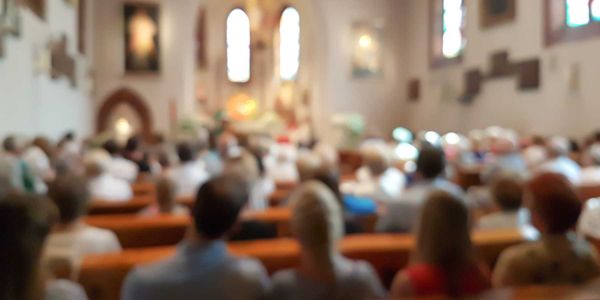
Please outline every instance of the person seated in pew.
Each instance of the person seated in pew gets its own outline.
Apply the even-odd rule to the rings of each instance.
[[[58,258],[63,258],[69,260],[76,269],[85,255],[95,254],[112,253],[121,251],[121,246],[117,237],[114,233],[108,230],[93,227],[84,223],[83,218],[86,214],[90,200],[90,195],[85,180],[79,177],[71,175],[62,175],[55,179],[49,186],[48,196],[56,206],[59,212],[59,216],[58,223],[52,231],[48,239],[45,253],[45,257],[49,259]]]
[[[87,183],[90,195],[92,199],[113,202],[122,202],[129,201],[133,196],[132,186],[125,180],[113,176],[109,171],[110,159],[111,161],[110,155],[101,149],[96,149],[86,154],[84,161],[85,175],[88,181]]]
[[[269,207],[269,197],[275,190],[275,183],[269,178],[265,176],[264,170],[256,156],[245,149],[240,149],[239,155],[234,157],[229,157],[225,164],[224,173],[239,177],[247,183],[250,192],[250,196],[246,210],[259,211],[263,211]]]
[[[475,295],[491,287],[489,271],[485,265],[477,259],[470,236],[469,219],[469,212],[463,200],[443,191],[431,192],[424,206],[416,236],[416,248],[410,260],[409,266],[397,274],[392,284],[391,293],[393,297],[414,297],[437,296],[462,297]]]
[[[376,228],[377,232],[412,232],[416,226],[421,209],[430,193],[435,190],[442,190],[446,191],[460,199],[464,199],[464,193],[461,188],[450,182],[444,176],[446,165],[445,155],[442,149],[432,146],[423,146],[416,161],[417,167],[415,179],[415,183],[406,190],[398,201],[389,204],[386,209],[379,218]]]
[[[138,169],[139,173],[152,173],[151,164],[148,158],[149,158],[147,154],[140,150],[141,146],[140,136],[131,136],[127,141],[124,150],[123,157],[128,160],[136,164]]]
[[[342,256],[338,248],[338,242],[343,235],[342,212],[334,194],[323,184],[316,182],[309,182],[302,185],[291,197],[291,206],[292,212],[291,225],[292,231],[299,242],[301,250],[301,261],[298,269],[284,270],[276,273],[273,277],[273,286],[270,299],[287,299],[318,300],[323,299],[358,300],[384,298],[385,292],[373,268],[368,263],[360,261],[352,261]]]
[[[555,136],[550,139],[547,143],[547,152],[550,159],[543,163],[537,168],[537,173],[552,172],[564,175],[573,185],[578,185],[581,179],[581,167],[569,157],[570,149],[571,146],[569,140],[563,137]]]
[[[161,262],[135,268],[126,278],[121,295],[121,300],[156,300],[219,299],[225,300],[264,299],[270,287],[270,281],[263,266],[257,260],[236,257],[228,253],[225,240],[236,224],[240,212],[248,200],[248,193],[245,183],[232,176],[221,176],[208,181],[198,191],[193,212],[193,223],[186,238],[179,246],[175,255]]]
[[[481,173],[481,182],[491,182],[501,174],[512,174],[526,180],[529,176],[529,172],[526,163],[518,149],[518,142],[516,134],[512,130],[504,129],[498,129],[498,132],[492,134],[490,145],[490,155],[487,157],[485,165]]]
[[[508,176],[502,176],[494,181],[490,188],[493,200],[499,211],[481,217],[478,221],[476,227],[479,229],[517,229],[527,227],[530,223],[530,217],[529,212],[526,208],[522,208],[523,187],[520,181]]]
[[[586,157],[588,158],[590,165],[582,168],[580,178],[579,186],[589,186],[600,185],[600,144],[594,144],[589,147],[586,153]]]
[[[592,239],[597,241],[598,245],[600,245],[600,198],[594,198],[586,201],[581,215],[578,224],[577,230],[579,234],[587,238]]]
[[[205,168],[205,166],[203,162],[196,160],[195,152],[192,146],[186,142],[182,142],[177,145],[177,154],[179,158],[179,165],[171,170],[168,174],[169,178],[177,184],[176,191],[177,197],[192,197],[196,194],[199,187],[209,179],[209,175]]]
[[[21,194],[11,193],[0,198],[0,262],[2,268],[0,275],[0,299],[36,300],[40,299],[53,300],[86,300],[87,296],[81,286],[69,281],[61,279],[53,279],[50,270],[45,270],[42,263],[42,255],[45,241],[55,219],[56,210],[47,199],[40,198]]]
[[[185,206],[177,203],[176,194],[176,184],[168,178],[164,177],[157,180],[156,185],[156,202],[140,211],[139,215],[150,217],[162,215],[189,215],[189,209]]]
[[[573,231],[581,212],[581,203],[576,193],[566,177],[556,173],[543,173],[536,176],[526,185],[525,202],[531,212],[533,225],[541,232],[541,240],[511,247],[504,251],[500,256],[493,275],[494,283],[497,287],[557,284],[581,284],[600,275],[600,267],[596,251],[586,240],[576,235]]]
[[[128,181],[130,183],[135,182],[138,176],[139,170],[137,164],[121,156],[121,150],[117,142],[113,139],[108,139],[102,146],[105,151],[109,154],[111,158],[110,162],[108,166],[108,172],[117,178]]]
[[[363,161],[363,166],[357,170],[357,181],[353,189],[352,194],[360,196],[364,196],[375,200],[384,204],[398,200],[404,190],[406,183],[406,177],[400,170],[392,166],[390,160],[389,156],[383,146],[373,145],[363,149],[361,154]]]

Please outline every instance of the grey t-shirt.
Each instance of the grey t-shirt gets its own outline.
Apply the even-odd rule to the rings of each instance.
[[[358,261],[354,262],[344,258],[340,258],[336,260],[335,272],[337,275],[337,279],[334,285],[330,285],[307,278],[295,270],[286,270],[276,273],[273,277],[273,285],[270,299],[285,300],[354,300],[375,299],[384,298],[386,294],[374,270],[368,262]]]

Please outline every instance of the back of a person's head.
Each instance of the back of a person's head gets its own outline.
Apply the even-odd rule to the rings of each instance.
[[[299,187],[290,197],[292,214],[291,223],[292,231],[304,249],[311,252],[316,259],[328,257],[332,251],[336,251],[338,241],[343,235],[343,219],[340,206],[335,196],[331,190],[322,183],[314,181],[310,181]]]
[[[514,178],[507,176],[501,176],[492,182],[491,188],[491,192],[494,200],[499,207],[504,211],[513,211],[517,210],[521,207],[522,203],[523,195],[523,187],[521,182]]]
[[[340,190],[340,175],[339,170],[333,167],[327,166],[322,166],[315,174],[313,180],[320,182],[329,188],[334,194],[338,200],[341,206],[343,202],[342,198],[342,194]]]
[[[362,151],[362,157],[364,164],[370,171],[374,176],[378,176],[384,173],[390,166],[390,162],[388,157],[384,150],[379,148],[373,147],[368,147]]]
[[[417,167],[417,172],[426,179],[433,179],[443,174],[445,170],[446,164],[445,155],[442,149],[432,146],[426,146],[421,149],[416,163]]]
[[[196,201],[193,210],[193,216],[197,233],[203,238],[211,240],[223,238],[234,226],[241,210],[248,201],[248,191],[246,183],[242,180],[234,176],[221,176],[210,180],[201,186],[197,194]]]
[[[125,148],[125,151],[129,152],[133,152],[138,150],[140,146],[140,140],[138,136],[132,136],[127,140]]]
[[[532,220],[534,224],[542,233],[555,234],[562,234],[574,228],[577,222],[582,209],[582,204],[576,192],[566,177],[562,175],[554,173],[542,173],[533,178],[526,186],[525,200],[532,213]]]
[[[310,153],[306,153],[301,155],[296,162],[296,166],[298,173],[300,182],[305,182],[313,179],[315,175],[322,166],[321,160],[315,155]]]
[[[0,265],[2,269],[0,273],[0,299],[34,300],[43,298],[43,286],[39,263],[43,244],[52,226],[56,213],[48,200],[26,195],[13,193],[0,199]]]
[[[157,201],[161,211],[166,212],[163,210],[168,210],[172,209],[175,204],[176,198],[176,186],[175,182],[170,179],[166,177],[158,179],[156,183]]]
[[[19,150],[18,147],[16,137],[12,136],[7,136],[3,141],[3,149],[4,151],[9,153],[16,152]]]
[[[88,206],[90,195],[88,189],[86,180],[78,176],[70,175],[64,175],[56,178],[48,187],[48,196],[54,203],[59,210],[60,222],[62,224],[69,224],[78,220],[87,213]]]
[[[552,156],[564,156],[569,154],[571,148],[570,141],[566,138],[559,136],[554,136],[547,141],[547,149],[548,153]]]
[[[112,156],[119,154],[120,150],[120,148],[117,142],[113,139],[108,139],[103,145],[104,150],[110,154]]]
[[[422,211],[417,236],[416,258],[421,262],[432,264],[454,271],[469,263],[472,256],[472,246],[469,233],[469,216],[468,211],[463,201],[444,191],[435,191],[430,194],[427,199]]]
[[[176,146],[177,154],[181,163],[184,163],[192,161],[195,159],[194,151],[192,146],[187,142],[181,142]]]
[[[86,176],[89,178],[94,178],[108,172],[109,167],[111,159],[110,154],[103,149],[94,149],[85,154],[83,161]]]
[[[255,156],[251,153],[245,149],[241,149],[239,156],[232,158],[230,158],[226,161],[224,173],[229,175],[236,176],[241,179],[242,179],[248,183],[251,183],[260,178],[259,164]]]

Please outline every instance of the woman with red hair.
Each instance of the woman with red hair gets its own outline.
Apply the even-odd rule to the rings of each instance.
[[[511,286],[557,284],[581,284],[600,275],[600,267],[596,251],[588,242],[576,235],[573,231],[577,223],[582,208],[582,204],[567,178],[562,175],[554,173],[542,173],[535,177],[527,184],[525,194],[525,204],[531,210],[532,224],[538,229],[542,236],[539,241],[511,247],[502,253],[496,266],[493,278],[494,284],[499,287]]]

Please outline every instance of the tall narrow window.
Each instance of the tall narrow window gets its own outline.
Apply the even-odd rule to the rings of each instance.
[[[298,74],[300,62],[300,16],[298,10],[292,7],[288,7],[283,11],[280,22],[280,60],[279,64],[280,72],[280,78],[285,81],[295,80]]]
[[[434,27],[431,31],[431,57],[433,67],[442,66],[458,60],[462,56],[466,43],[466,39],[464,34],[464,30],[466,17],[466,12],[464,0],[431,0],[432,18],[431,23]]]
[[[250,80],[251,72],[250,25],[250,21],[248,16],[241,8],[237,8],[231,11],[227,19],[226,37],[227,47],[227,74],[229,81],[237,83],[245,83]]]
[[[573,41],[588,38],[594,36],[600,35],[600,0],[545,0],[545,7],[546,11],[545,15],[546,43],[550,45],[556,43]]]

